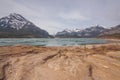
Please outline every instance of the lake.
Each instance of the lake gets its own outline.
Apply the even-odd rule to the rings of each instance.
[[[42,46],[76,46],[88,44],[102,44],[107,43],[107,41],[102,39],[90,38],[1,38],[0,41],[0,46],[6,46],[17,45],[21,44],[19,45],[27,45]]]

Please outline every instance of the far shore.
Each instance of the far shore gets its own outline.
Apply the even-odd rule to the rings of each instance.
[[[106,40],[110,43],[120,43],[120,39],[103,39]]]
[[[77,47],[77,46],[81,46],[81,47],[87,47],[87,48],[91,48],[95,46],[106,46],[106,45],[120,45],[120,39],[107,39],[107,38],[98,38],[98,39],[102,39],[107,41],[107,43],[99,43],[97,44],[97,43],[96,44],[83,44],[83,45],[73,45],[73,46],[40,46],[40,47],[59,47],[60,49],[61,47],[74,47],[74,46]],[[11,46],[36,46],[36,45],[24,45],[24,44],[16,44],[16,45],[11,45]],[[1,45],[0,47],[2,47]],[[21,38],[20,38],[21,39]],[[39,46],[39,45],[38,46]],[[5,47],[5,46],[4,47]]]

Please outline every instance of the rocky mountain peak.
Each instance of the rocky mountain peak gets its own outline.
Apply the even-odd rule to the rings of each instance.
[[[105,38],[115,38],[120,39],[120,25],[116,25],[118,26],[111,27],[110,29],[106,29],[105,31],[100,34],[100,37]]]
[[[31,23],[29,21],[19,14],[15,13],[12,13],[7,16],[0,19],[0,26],[6,28],[4,27],[8,27],[19,30],[20,29],[22,29],[27,23]]]
[[[47,31],[41,29],[25,18],[21,15],[16,13],[12,13],[7,16],[0,18],[0,34],[1,36],[0,37],[49,37],[49,35]]]
[[[100,34],[106,29],[101,26],[97,25],[98,26],[93,26],[88,28],[82,29],[84,30],[79,29],[69,30],[65,30],[57,33],[56,36],[56,37],[69,38],[67,37],[72,38],[70,37],[75,38],[73,37],[77,38],[75,37],[79,38],[83,37],[81,38],[86,37],[96,37]]]
[[[21,21],[26,21],[26,20],[22,15],[15,13],[10,13],[8,17],[11,19],[15,19]]]

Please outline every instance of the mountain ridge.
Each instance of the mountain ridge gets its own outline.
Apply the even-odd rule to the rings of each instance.
[[[104,31],[106,29],[104,27],[97,25],[98,26],[93,26],[89,28],[86,28],[82,30],[81,29],[69,30],[64,30],[60,32],[56,33],[55,37],[56,35],[56,37],[65,38],[69,37],[72,38],[76,37],[79,38],[87,37],[91,38],[92,37],[96,37]],[[71,32],[70,33],[70,31],[71,31]]]
[[[38,27],[28,20],[19,14],[15,13],[12,13],[7,16],[1,18],[0,21],[0,37],[3,38],[10,38],[8,37],[13,38],[27,38],[25,37],[30,38],[34,37],[43,38],[48,38],[49,37],[49,33],[46,31]]]
[[[46,31],[40,28],[34,24],[30,21],[25,18],[21,15],[16,13],[12,13],[7,16],[0,18],[0,38],[55,38],[53,37],[60,38],[98,38],[96,37],[103,38],[120,38],[120,25],[118,25],[109,29],[103,27],[98,25],[83,29],[66,29],[62,31],[56,33],[55,36],[51,35]]]
[[[97,25],[98,26],[94,26],[87,28],[80,30],[82,29],[73,29],[75,30],[66,29],[62,31],[56,33],[55,37],[60,38],[120,38],[120,25],[115,26],[110,28],[110,29]]]
[[[99,37],[104,38],[116,38],[120,39],[120,25],[118,25],[114,27],[109,28],[111,29],[106,29],[104,32],[99,35]]]

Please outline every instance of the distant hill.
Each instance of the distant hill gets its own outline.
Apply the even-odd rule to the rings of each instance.
[[[101,33],[99,37],[104,38],[116,38],[120,39],[120,25],[118,25],[114,27],[109,28],[111,29],[107,29],[102,33]]]
[[[49,33],[46,31],[42,29],[41,29],[35,25],[31,22],[26,19],[22,16],[19,14],[13,13],[8,16],[4,17],[3,16],[0,20],[0,38],[48,38],[49,37]]]
[[[74,30],[69,30],[67,29],[57,33],[55,36],[55,37],[64,38],[91,38],[99,36],[104,30],[107,30],[101,26],[92,26],[94,27],[87,28],[83,30],[78,29]]]

